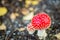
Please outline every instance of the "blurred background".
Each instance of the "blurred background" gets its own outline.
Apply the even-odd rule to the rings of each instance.
[[[38,14],[39,12],[46,12],[51,17],[52,23],[50,28],[46,30],[47,33],[48,34],[46,38],[46,40],[60,40],[60,0],[0,0],[0,40],[39,40],[38,36],[33,34],[33,35],[30,35],[27,30],[25,30],[25,27],[27,26],[27,24],[29,24],[31,22],[31,20],[33,18],[34,15]],[[34,35],[34,36],[33,36]]]

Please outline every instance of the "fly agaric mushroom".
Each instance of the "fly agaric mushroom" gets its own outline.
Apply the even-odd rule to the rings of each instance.
[[[48,14],[47,14],[43,12],[42,12],[40,13],[39,13],[32,18],[31,23],[27,25],[28,32],[31,34],[32,32],[32,35],[34,31],[37,30],[38,30],[37,35],[38,35],[40,39],[44,38],[48,35],[47,34],[45,30],[50,27],[51,23],[51,19]],[[30,30],[30,31],[29,32],[29,30]],[[31,30],[32,30],[32,31],[31,32]]]
[[[48,16],[49,15],[43,12],[41,13],[40,13],[36,15],[32,18],[31,23],[33,27],[34,28],[38,30],[46,29],[50,27],[51,23],[51,18]]]
[[[30,22],[27,26],[27,32],[28,30],[29,34],[33,34],[35,31],[35,30]]]

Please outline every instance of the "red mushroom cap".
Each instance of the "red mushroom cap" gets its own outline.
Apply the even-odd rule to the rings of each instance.
[[[27,26],[27,30],[30,31],[35,31],[35,30],[30,22]]]
[[[43,12],[41,13],[40,13],[36,15],[32,18],[31,23],[34,29],[35,28],[36,30],[40,30],[49,28],[51,24],[51,19],[48,14],[47,14]]]

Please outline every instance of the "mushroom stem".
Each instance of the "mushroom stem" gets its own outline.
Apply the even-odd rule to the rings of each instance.
[[[44,30],[38,30],[37,34],[39,38],[40,39],[46,40],[45,39],[47,35],[46,31]]]

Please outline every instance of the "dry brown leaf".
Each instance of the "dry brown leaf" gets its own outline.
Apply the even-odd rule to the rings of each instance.
[[[10,16],[11,19],[14,20],[16,19],[16,16],[13,12]]]
[[[3,24],[1,25],[0,26],[0,30],[6,30],[6,26]]]

